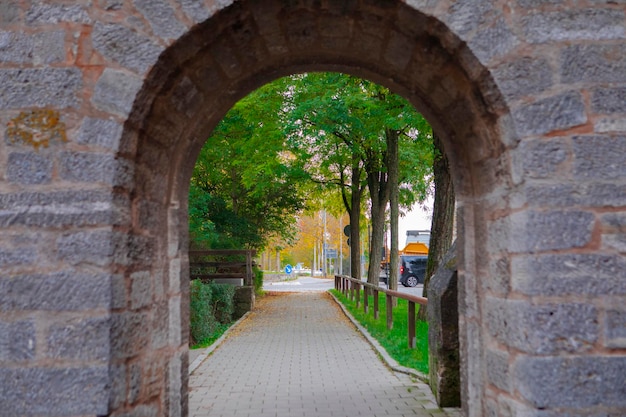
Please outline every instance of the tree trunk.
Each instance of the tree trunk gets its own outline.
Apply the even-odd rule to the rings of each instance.
[[[351,171],[351,197],[349,213],[350,221],[350,269],[351,277],[361,279],[361,267],[360,224],[362,191],[361,182],[361,176],[360,159],[356,152],[353,156]]]
[[[433,140],[435,155],[433,166],[435,189],[432,224],[431,225],[431,237],[423,293],[424,298],[428,296],[428,287],[431,277],[435,272],[438,267],[441,260],[452,244],[453,228],[455,204],[455,198],[453,185],[450,174],[448,160],[439,137],[434,133]],[[420,309],[418,317],[422,320],[426,320],[426,309]]]
[[[391,236],[389,264],[388,271],[388,289],[397,290],[399,273],[399,238],[398,234],[399,200],[399,164],[398,150],[399,144],[397,131],[391,131],[387,133],[388,143],[387,153],[388,155],[388,180],[390,189],[389,193],[390,209],[390,232]]]

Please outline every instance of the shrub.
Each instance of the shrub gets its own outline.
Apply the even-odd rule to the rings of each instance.
[[[200,280],[192,280],[190,286],[190,334],[191,338],[190,343],[193,344],[210,337],[215,330],[217,323],[213,311],[211,302],[212,298],[212,291],[210,286],[201,282]]]
[[[206,284],[199,280],[192,280],[190,287],[190,344],[193,345],[215,339],[216,333],[225,330],[224,325],[228,325],[233,321],[232,316],[234,309],[234,302],[235,286],[227,284],[218,284],[212,283]]]
[[[262,293],[263,281],[263,272],[258,266],[254,265],[253,268],[254,278],[253,283],[255,291],[255,294],[259,295]]]

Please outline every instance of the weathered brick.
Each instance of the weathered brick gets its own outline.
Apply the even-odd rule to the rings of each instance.
[[[581,409],[596,406],[609,407],[626,407],[626,384],[624,384],[624,375],[626,375],[626,356],[596,356],[590,355],[583,357],[533,357],[521,356],[516,360],[514,374],[517,389],[524,398],[536,407],[547,408],[572,408]]]
[[[594,132],[599,133],[624,132],[626,132],[626,118],[621,118],[618,116],[614,117],[597,118],[594,122]]]
[[[82,152],[62,152],[60,156],[60,161],[59,174],[62,179],[74,182],[81,182],[104,183],[110,185],[130,188],[133,178],[133,166],[128,160],[117,158],[111,154],[105,154]]]
[[[175,39],[183,35],[187,28],[176,18],[174,11],[169,3],[163,0],[134,0],[133,2],[135,6],[146,18],[149,21],[154,33],[159,36],[165,38]]]
[[[470,1],[456,2],[452,3],[444,17],[451,30],[458,34],[462,35],[475,30],[481,25],[486,22],[494,11],[494,7],[493,2],[484,0],[468,0]]]
[[[572,140],[574,157],[573,170],[574,176],[578,179],[598,179],[606,180],[610,178],[621,178],[626,177],[626,165],[624,157],[626,154],[626,136],[615,137],[609,136],[575,136]]]
[[[533,9],[538,8],[542,6],[549,5],[556,5],[565,3],[566,0],[517,0],[516,2],[522,7],[527,8],[531,8]]]
[[[78,68],[44,68],[40,69],[0,69],[0,109],[9,109],[31,107],[40,107],[51,106],[59,108],[74,107],[79,103],[78,94],[82,86],[82,74]]]
[[[141,87],[142,83],[141,79],[123,72],[109,69],[105,69],[97,83],[91,101],[98,109],[118,114],[122,116],[127,116],[132,109],[135,98]]]
[[[0,322],[0,362],[12,362],[29,360],[35,357],[36,345],[36,336],[35,325],[32,320],[23,320],[19,321],[6,323]]]
[[[618,83],[623,82],[623,78],[626,71],[626,45],[625,43],[610,45],[576,45],[570,46],[564,49],[561,55],[560,62],[561,68],[560,72],[562,81],[568,83],[593,82],[611,82]]]
[[[144,74],[150,67],[155,64],[158,57],[164,48],[156,43],[149,38],[142,36],[131,29],[121,25],[113,24],[104,24],[99,22],[94,25],[93,38],[94,48],[106,58],[118,63],[127,68]]]
[[[126,382],[126,366],[123,364],[113,364],[109,366],[109,382],[110,390],[109,407],[113,410],[118,408],[124,404],[126,400],[127,385]]]
[[[127,398],[128,403],[133,404],[137,401],[140,393],[142,383],[141,379],[142,373],[142,369],[141,365],[137,363],[133,363],[128,367],[129,379]]]
[[[7,166],[7,179],[13,183],[28,185],[49,183],[52,179],[53,159],[50,154],[44,154],[36,152],[13,152],[9,154]]]
[[[0,368],[0,380],[12,382],[0,384],[0,409],[5,416],[37,416],[104,415],[108,414],[108,368],[104,366],[78,368],[74,367],[56,368]]]
[[[580,93],[572,91],[537,101],[528,105],[517,108],[513,112],[513,119],[520,135],[524,136],[531,135],[541,135],[556,130],[564,129],[583,124],[587,121],[583,100]]]
[[[578,353],[590,350],[598,338],[599,333],[598,312],[594,306],[582,303],[537,305],[524,301],[487,298],[486,316],[489,332],[501,343],[528,353],[541,354],[551,354]]]
[[[36,260],[36,251],[23,248],[16,249],[16,248],[7,249],[3,248],[0,248],[0,268],[6,268],[11,266],[20,265],[26,265],[33,264]]]
[[[620,310],[610,310],[606,312],[606,317],[604,325],[604,333],[605,345],[610,348],[621,349],[626,348],[626,311]]]
[[[122,125],[113,120],[101,119],[88,117],[83,120],[77,138],[78,143],[100,146],[108,149],[115,150],[119,147],[120,139],[122,135],[123,129]]]
[[[21,33],[9,32],[0,32],[0,61],[7,62],[39,64],[49,64],[61,62],[65,59],[65,31],[58,30],[30,35]]]
[[[609,88],[601,87],[603,88],[597,88],[592,90],[592,96],[591,100],[592,110],[597,113],[609,114],[622,113],[626,113],[626,87],[622,88],[615,87]]]
[[[49,329],[47,339],[47,345],[46,356],[57,359],[69,359],[89,361],[97,361],[106,362],[109,356],[110,318],[107,316],[98,318],[76,319],[66,322],[53,324]]]
[[[529,295],[557,296],[580,295],[598,296],[611,294],[617,296],[626,294],[626,282],[623,278],[623,271],[626,271],[626,260],[618,255],[610,254],[571,254],[563,255],[523,256],[514,257],[511,266],[511,273],[513,290]]]
[[[66,311],[85,310],[109,307],[111,300],[111,275],[102,273],[87,273],[71,271],[63,271],[46,275],[38,274],[14,276],[10,278],[6,277],[0,278],[0,311],[25,310]]]
[[[87,6],[78,4],[74,5],[35,3],[31,7],[26,14],[26,24],[56,24],[60,22],[82,23],[84,24],[91,23],[91,18],[90,18],[87,10]]]
[[[529,95],[547,90],[553,84],[553,70],[547,60],[543,59],[535,59],[528,57],[524,57],[519,59],[505,62],[494,69],[494,76],[502,93],[509,99],[517,99]]]
[[[626,29],[624,11],[615,9],[595,9],[570,10],[554,12],[543,12],[533,13],[523,18],[522,23],[525,37],[532,43],[543,43],[553,41],[586,40],[621,39],[625,37]]]
[[[127,238],[123,234],[106,230],[96,230],[94,231],[88,231],[62,234],[57,240],[57,254],[58,258],[73,265],[87,264],[91,264],[99,266],[105,266],[115,263],[125,263],[125,253]]]

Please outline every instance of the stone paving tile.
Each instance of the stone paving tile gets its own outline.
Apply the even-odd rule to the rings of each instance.
[[[233,331],[229,337],[191,374],[189,384],[189,417],[297,417],[346,417],[365,416],[372,417],[435,416],[444,417],[461,416],[455,409],[439,410],[429,388],[406,375],[392,371],[383,364],[373,349],[346,318],[327,293],[284,293],[269,295],[260,300],[254,312]]]

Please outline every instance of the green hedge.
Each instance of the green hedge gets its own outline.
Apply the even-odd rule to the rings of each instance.
[[[192,280],[190,287],[190,345],[201,344],[206,344],[215,339],[233,322],[232,316],[234,308],[234,301],[235,287],[231,285],[227,284],[204,283],[199,280]]]

